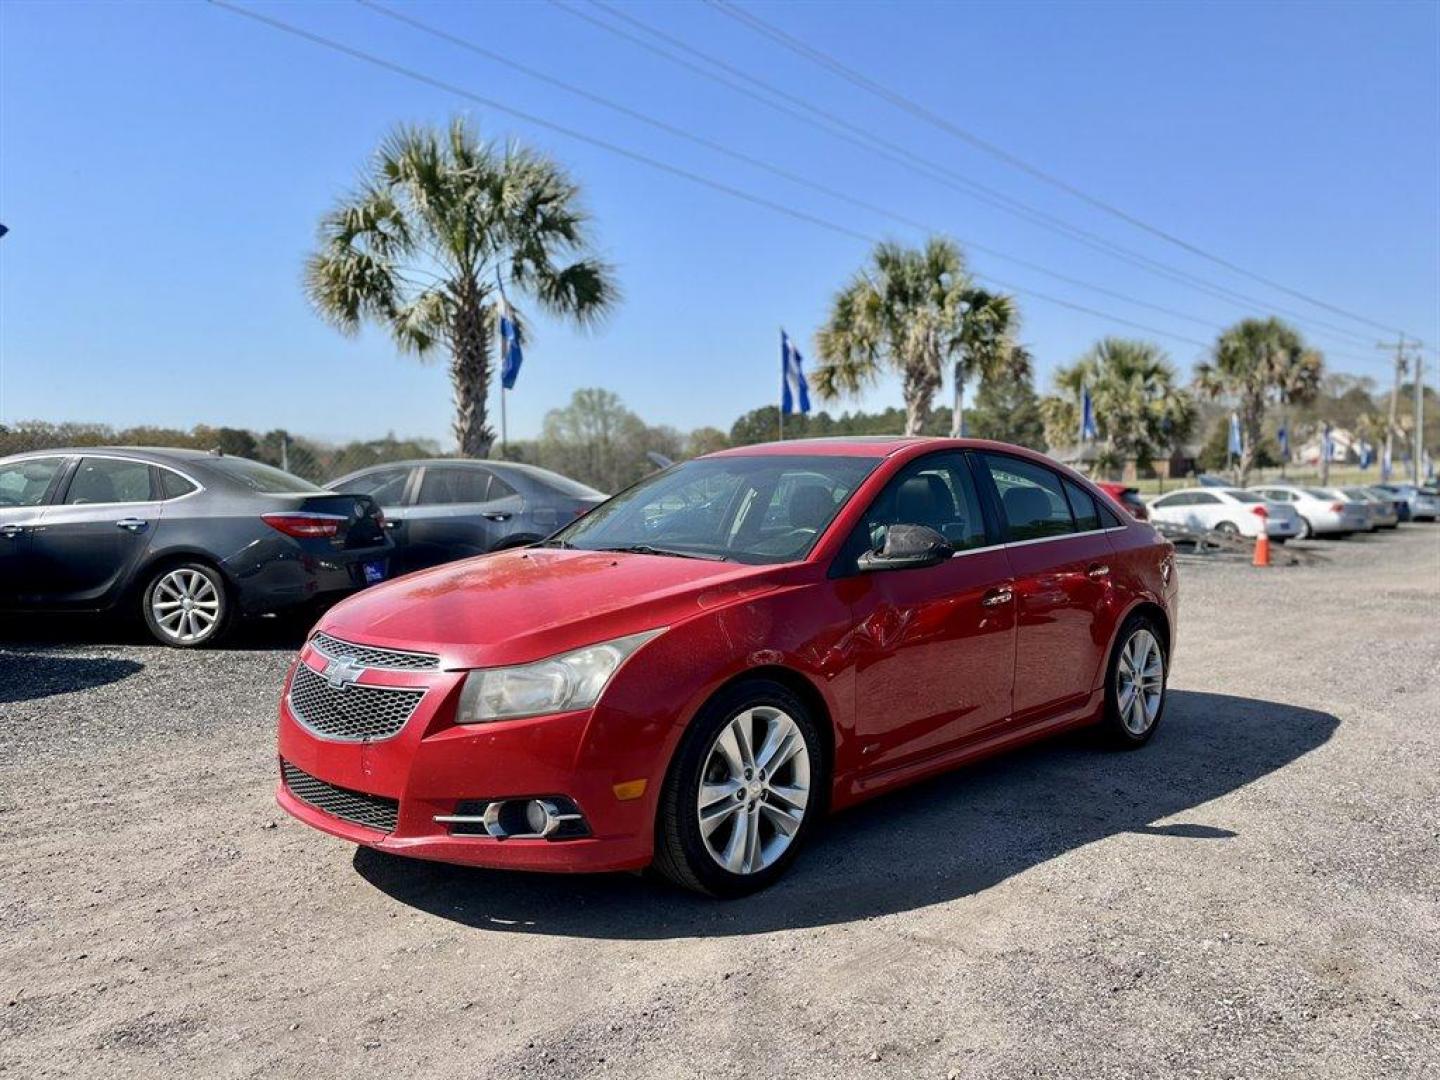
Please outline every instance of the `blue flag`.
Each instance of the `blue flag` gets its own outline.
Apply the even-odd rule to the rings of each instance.
[[[523,356],[513,311],[502,293],[500,308],[500,331],[501,377],[502,387],[507,390],[513,389],[522,365]]]
[[[1288,459],[1289,453],[1289,447],[1288,430],[1286,426],[1282,424],[1277,431],[1277,439],[1282,458]]]
[[[1092,399],[1087,387],[1082,387],[1081,402],[1080,437],[1081,443],[1098,438],[1098,430],[1095,420]]]
[[[1390,445],[1388,441],[1381,459],[1381,468],[1382,482],[1388,482],[1391,476],[1393,465]]]
[[[782,329],[782,393],[781,410],[783,415],[790,415],[797,411],[796,406],[798,400],[798,411],[803,414],[808,414],[811,410],[807,381],[803,371],[803,358],[798,350],[789,339],[787,334]]]
[[[1372,455],[1372,448],[1370,444],[1362,441],[1358,446],[1359,465],[1362,470],[1366,470],[1370,467]]]
[[[1323,428],[1322,443],[1321,447],[1322,461],[1328,462],[1333,460],[1333,443],[1330,424],[1326,423]]]
[[[1243,449],[1243,445],[1240,425],[1237,413],[1233,412],[1230,417],[1227,450],[1230,455],[1241,456]]]

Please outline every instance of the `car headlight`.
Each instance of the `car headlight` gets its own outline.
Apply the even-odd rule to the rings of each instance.
[[[662,628],[631,635],[584,647],[542,661],[510,667],[473,670],[468,674],[461,693],[456,719],[457,724],[478,723],[586,708],[594,704],[616,671],[636,649],[662,632]]]

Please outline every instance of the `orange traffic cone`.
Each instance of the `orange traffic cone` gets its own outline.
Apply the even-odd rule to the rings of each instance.
[[[1255,567],[1270,567],[1270,545],[1268,532],[1262,529],[1256,541],[1252,563]]]

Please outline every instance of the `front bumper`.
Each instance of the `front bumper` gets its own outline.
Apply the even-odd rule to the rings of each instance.
[[[282,778],[276,788],[279,806],[306,824],[357,844],[412,857],[478,866],[539,871],[588,872],[641,868],[650,862],[653,852],[653,812],[664,765],[631,751],[601,757],[587,752],[597,720],[594,710],[475,725],[455,725],[452,720],[464,672],[366,670],[357,685],[425,689],[424,697],[396,735],[373,741],[343,741],[318,735],[297,720],[287,693],[280,706],[278,758],[316,779],[340,789],[395,801],[394,828],[385,832],[330,813],[299,796]],[[466,834],[465,828],[434,819],[454,815],[467,803],[561,796],[574,802],[584,816],[588,836],[562,839],[501,838]],[[308,645],[298,662],[322,672],[327,662]],[[646,781],[636,795],[636,780]]]

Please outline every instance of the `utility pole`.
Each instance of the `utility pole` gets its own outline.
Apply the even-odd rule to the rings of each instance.
[[[1424,481],[1424,472],[1422,460],[1425,452],[1424,443],[1424,395],[1423,372],[1423,349],[1417,349],[1415,356],[1415,375],[1413,383],[1414,405],[1414,435],[1412,451],[1412,481],[1418,488]]]
[[[1393,436],[1397,421],[1398,395],[1400,384],[1406,370],[1405,339],[1403,335],[1398,338],[1395,348],[1395,369],[1390,400],[1384,447],[1384,456],[1381,463],[1382,469],[1382,482],[1387,482],[1391,479],[1389,473],[1393,466]],[[1376,348],[1389,349],[1390,345],[1383,343]]]

